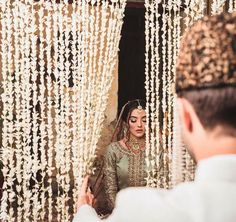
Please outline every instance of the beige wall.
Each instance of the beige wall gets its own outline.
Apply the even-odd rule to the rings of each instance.
[[[118,105],[118,64],[116,64],[113,74],[114,77],[111,89],[110,88],[108,103],[105,114],[104,126],[103,127],[100,139],[99,140],[97,148],[98,154],[99,155],[103,153],[106,146],[110,143],[111,139],[114,129],[115,122],[117,113]]]

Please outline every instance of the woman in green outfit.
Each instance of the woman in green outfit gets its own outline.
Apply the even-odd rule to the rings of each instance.
[[[104,159],[104,179],[105,189],[107,196],[110,209],[113,209],[117,192],[122,189],[133,186],[146,186],[145,176],[146,178],[145,151],[145,128],[146,122],[145,101],[137,99],[132,101],[127,102],[123,107],[120,114],[113,137],[113,142],[107,148],[105,152]]]

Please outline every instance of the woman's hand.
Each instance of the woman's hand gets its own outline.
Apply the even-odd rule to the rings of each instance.
[[[77,205],[77,209],[79,209],[82,205],[87,204],[92,206],[94,199],[94,198],[93,194],[89,191],[88,190],[88,180],[89,176],[86,176],[84,179],[82,186],[81,191],[78,198]]]

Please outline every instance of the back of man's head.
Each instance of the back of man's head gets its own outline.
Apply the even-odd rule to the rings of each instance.
[[[212,129],[219,125],[227,129],[225,132],[236,135],[236,13],[227,13],[210,17],[206,17],[194,24],[186,33],[183,37],[177,67],[177,72],[176,89],[179,96],[187,99],[192,105],[204,128],[208,129]]]

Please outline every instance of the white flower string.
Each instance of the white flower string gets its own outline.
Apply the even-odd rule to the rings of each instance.
[[[156,155],[155,144],[153,140],[155,132],[154,125],[155,124],[154,119],[155,100],[154,98],[155,94],[154,89],[154,83],[155,79],[154,72],[159,69],[154,68],[155,62],[155,57],[153,56],[149,62],[149,54],[154,54],[155,46],[155,32],[154,27],[155,23],[154,22],[155,17],[154,10],[155,12],[154,5],[148,1],[145,1],[145,5],[146,9],[145,18],[146,19],[145,26],[146,42],[149,44],[146,44],[146,51],[145,56],[146,66],[145,71],[146,75],[146,79],[145,84],[147,101],[146,106],[147,123],[147,127],[151,126],[149,127],[154,131],[147,130],[146,137],[146,153],[147,175],[147,185],[152,187],[156,187],[156,180],[157,175],[155,175],[157,165],[154,165],[159,162],[154,161]],[[150,26],[152,28],[150,31]],[[157,6],[158,9],[158,3]],[[150,124],[151,121],[151,125]]]
[[[229,0],[229,12],[233,12],[234,10],[234,1],[233,0]]]
[[[85,59],[86,69],[85,71],[87,76],[85,84],[88,86],[88,91],[86,95],[85,109],[87,113],[87,115],[85,115],[85,146],[90,148],[85,151],[86,152],[83,151],[84,166],[86,169],[86,164],[90,155],[89,153],[92,148],[91,146],[91,142],[90,138],[92,130],[91,125],[90,119],[90,115],[91,115],[93,110],[92,107],[93,106],[92,101],[91,89],[93,86],[93,80],[94,74],[92,70],[93,62],[93,58],[94,54],[93,49],[93,44],[94,34],[93,36],[94,28],[94,16],[93,18],[94,8],[92,4],[91,6],[85,3],[85,18],[84,22],[85,22],[84,26],[87,31],[85,36],[86,42],[85,41],[86,49],[86,54]]]
[[[70,66],[69,56],[71,48],[70,45],[71,31],[71,22],[69,18],[69,11],[68,9],[69,5],[65,5],[64,8],[65,18],[65,30],[63,34],[65,45],[64,59],[65,79],[64,87],[65,87],[65,120],[64,131],[65,129],[64,156],[64,165],[62,174],[65,175],[62,187],[63,187],[63,196],[62,194],[63,202],[64,216],[62,220],[65,221],[69,221],[69,194],[68,196],[70,189],[70,171],[71,163],[70,159],[71,159],[70,153],[71,141],[71,120],[70,89],[69,91],[70,84],[70,80],[72,77],[70,74]]]
[[[76,91],[74,90],[72,94],[71,104],[72,108],[72,145],[71,143],[72,149],[72,160],[73,182],[74,186],[73,191],[73,199],[76,200],[78,195],[77,188],[78,187],[77,180],[80,174],[79,173],[79,162],[78,158],[79,136],[78,131],[79,133],[79,119],[78,112],[79,112],[78,108],[79,100]],[[80,80],[79,77],[79,73],[81,73],[81,67],[79,61],[81,60],[81,56],[78,52],[80,47],[80,42],[78,36],[78,32],[76,29],[77,25],[79,26],[80,22],[77,20],[79,20],[78,16],[80,13],[81,8],[76,5],[75,1],[73,1],[72,6],[72,44],[71,49],[72,59],[72,63],[73,81],[75,89],[79,88],[79,84]],[[76,212],[76,205],[74,202],[74,212]],[[80,30],[80,27],[78,27],[78,30]],[[79,11],[76,10],[78,9]]]
[[[152,186],[156,186],[157,181],[155,179],[156,176],[157,162],[154,161],[155,157],[159,153],[158,146],[155,145],[155,136],[158,132],[155,131],[155,113],[156,108],[155,99],[157,92],[155,94],[155,82],[156,80],[155,75],[157,75],[156,71],[155,56],[151,57],[150,66],[150,80],[149,78],[150,84],[150,91],[154,93],[150,93],[150,102],[149,106],[150,114],[149,119],[150,117],[150,131],[153,133],[150,133],[150,144],[151,148],[150,153],[150,157],[152,173],[152,181],[150,185]],[[150,34],[150,52],[151,54],[155,55],[156,46],[155,43],[155,25],[154,20],[156,19],[155,14],[155,5],[152,5],[152,7],[150,7],[150,20],[149,27],[151,27]]]
[[[167,128],[166,134],[167,132],[167,149],[165,153],[164,151],[164,158],[163,160],[166,165],[164,164],[165,169],[164,167],[165,183],[165,188],[169,188],[170,186],[170,182],[171,170],[170,172],[172,157],[171,159],[172,151],[172,126],[173,104],[173,92],[172,88],[173,84],[173,72],[172,74],[173,68],[173,62],[174,58],[173,54],[174,50],[173,41],[175,41],[173,31],[174,33],[173,26],[174,26],[173,21],[177,20],[176,19],[175,15],[176,17],[175,11],[173,14],[173,10],[175,2],[170,1],[169,0],[168,5],[168,13],[167,22],[168,26],[167,37],[167,109],[166,113],[167,125],[166,130]],[[172,13],[174,17],[172,19]]]
[[[156,186],[168,188],[180,182],[185,181],[194,180],[195,163],[188,153],[181,140],[180,130],[176,108],[176,101],[174,89],[175,81],[175,68],[180,42],[181,28],[186,28],[202,17],[206,14],[206,1],[196,0],[186,0],[182,2],[178,0],[173,1],[157,0],[145,0],[145,6],[146,10],[145,17],[145,31],[146,41],[145,64],[146,62],[145,71],[146,79],[145,83],[147,107],[146,109],[147,117],[147,126],[148,128],[146,138],[146,147],[147,181],[147,186]],[[216,0],[211,3],[212,14],[219,13],[226,9],[226,0]],[[235,1],[230,1],[228,8],[229,12],[235,10]],[[163,7],[162,13],[159,18],[159,11],[157,6]],[[160,128],[162,133],[160,142],[158,132]],[[159,31],[159,21],[163,25]],[[182,20],[185,24],[185,27],[181,27]],[[182,8],[183,8],[185,13],[181,14]],[[161,149],[157,146],[161,143]],[[155,155],[156,157],[153,161],[152,157]],[[153,36],[153,35],[155,35],[155,42]],[[161,55],[157,54],[161,51]],[[154,81],[156,85],[153,87]],[[153,106],[157,107],[154,110]],[[162,73],[159,74],[160,69]]]
[[[39,34],[38,39],[34,32],[31,33],[31,39],[32,43],[31,45],[32,55],[32,59],[34,62],[32,65],[34,68],[32,72],[32,76],[34,76],[33,72],[38,75],[35,76],[35,84],[38,89],[38,94],[35,100],[35,117],[33,121],[37,120],[39,126],[37,126],[38,132],[36,132],[36,136],[38,137],[38,141],[33,144],[36,144],[35,151],[37,154],[36,158],[38,159],[38,164],[36,172],[41,171],[41,176],[40,180],[35,183],[40,182],[40,186],[36,190],[35,199],[35,204],[41,205],[40,209],[35,208],[35,216],[39,213],[38,217],[44,218],[45,214],[44,210],[46,205],[46,201],[45,184],[42,182],[45,181],[46,175],[46,167],[47,163],[46,152],[46,141],[47,137],[46,132],[46,104],[45,93],[46,89],[45,76],[45,53],[44,53],[46,45],[44,30],[43,26],[45,21],[45,9],[42,7],[40,7],[38,12]],[[37,30],[36,21],[34,16],[36,12],[32,4],[32,22],[31,24],[32,30]],[[37,68],[37,39],[39,42],[39,53],[38,58],[39,56],[38,62],[39,68]],[[36,152],[40,146],[40,154]],[[37,196],[39,196],[39,203],[37,203]],[[39,79],[39,84],[37,84],[37,79]],[[38,107],[36,111],[36,106]]]
[[[15,32],[14,39],[15,59],[14,63],[15,71],[15,109],[16,129],[15,133],[16,155],[16,180],[17,178],[16,194],[19,195],[22,191],[22,186],[20,185],[22,182],[22,175],[21,171],[23,159],[22,145],[21,141],[22,123],[20,120],[22,113],[21,100],[22,92],[20,74],[20,41],[19,43],[20,33],[19,12],[19,6],[15,5],[17,6],[13,9],[13,13],[15,14],[14,27]],[[17,204],[18,220],[22,220],[23,209],[22,206],[23,202],[23,198],[17,198]]]
[[[112,72],[117,61],[117,54],[126,0],[110,1],[73,1],[71,6],[67,2],[61,3],[41,1],[37,3],[29,0],[16,0],[13,5],[9,2],[1,8],[1,44],[3,87],[2,100],[4,104],[2,117],[4,121],[3,133],[4,177],[4,189],[1,207],[1,216],[2,220],[37,221],[70,221],[72,217],[71,209],[77,210],[75,203],[83,177],[89,170],[96,151],[96,146],[101,130],[109,91],[113,77]]]
[[[86,4],[83,0],[79,5],[80,8],[81,6],[81,14],[83,15],[80,22],[79,36],[79,44],[81,48],[80,49],[78,53],[80,54],[81,52],[81,57],[79,57],[81,62],[81,65],[79,74],[81,78],[80,79],[77,95],[79,102],[78,108],[80,109],[79,112],[79,123],[80,123],[78,131],[79,140],[78,155],[79,165],[77,181],[77,189],[81,187],[82,182],[86,168],[85,170],[87,159],[83,156],[87,156],[84,153],[84,147],[88,147],[86,142],[86,136],[88,132],[86,130],[86,113],[88,108],[86,102],[86,93],[85,93],[87,82],[85,77],[87,72],[87,65],[88,65],[86,60],[87,56],[87,50],[88,44],[87,40],[88,30],[88,26],[86,25],[86,21],[88,17],[88,11],[86,11]],[[80,35],[81,32],[81,37]]]
[[[14,32],[13,31],[14,27],[13,22],[11,18],[13,11],[8,4],[7,13],[6,11],[7,16],[6,17],[7,29],[6,34],[7,34],[6,38],[7,44],[7,52],[6,56],[7,64],[7,75],[6,79],[7,85],[6,89],[7,99],[7,117],[4,124],[7,127],[8,131],[8,143],[9,161],[10,159],[8,166],[9,170],[8,179],[8,189],[9,191],[13,189],[14,189],[14,182],[16,174],[15,169],[16,165],[16,161],[14,158],[15,154],[16,155],[15,149],[14,132],[15,134],[14,123],[15,119],[14,106],[14,80],[15,82],[14,75],[14,64],[12,63],[14,50],[12,46],[13,44],[13,40],[12,36]],[[13,206],[17,199],[16,193],[13,192],[9,192],[8,199],[10,205]],[[10,207],[9,214],[9,220],[10,220],[14,221],[16,219],[14,213],[14,209]]]
[[[155,135],[152,136],[156,137],[156,141],[155,139],[156,146],[156,150],[154,153],[155,157],[152,157],[152,161],[156,164],[154,164],[155,167],[153,171],[153,175],[154,179],[155,177],[160,178],[161,174],[158,172],[162,165],[160,159],[160,155],[162,151],[162,147],[161,143],[162,139],[161,137],[162,133],[160,127],[159,119],[160,117],[160,105],[159,100],[160,102],[160,95],[159,97],[160,91],[160,79],[159,81],[160,75],[160,71],[159,73],[160,67],[160,62],[159,47],[160,41],[159,36],[160,28],[159,22],[154,23],[154,24],[156,36],[155,34],[155,54],[156,52],[155,59],[155,68],[154,72],[156,73],[155,82],[156,93],[155,98],[155,115],[153,116],[155,124]],[[160,14],[156,12],[158,12],[160,8],[159,4],[155,4],[155,10],[156,14],[155,16],[157,20],[157,22],[160,18]],[[158,185],[155,185],[160,187],[161,186],[160,181],[161,180],[159,180],[154,182]]]
[[[24,126],[23,141],[24,149],[23,147],[24,157],[24,163],[23,165],[24,169],[23,173],[24,185],[24,191],[25,198],[24,203],[25,207],[23,221],[27,221],[29,217],[32,221],[33,212],[35,210],[30,207],[34,197],[34,193],[30,190],[33,189],[35,193],[34,187],[33,168],[34,163],[33,162],[33,157],[36,155],[32,155],[32,151],[36,145],[32,144],[34,140],[33,135],[34,135],[32,127],[33,127],[32,122],[32,91],[33,85],[31,82],[31,74],[30,51],[30,32],[29,23],[24,21],[31,21],[31,14],[29,10],[30,6],[22,2],[20,6],[23,13],[21,13],[21,17],[22,31],[22,39],[21,37],[22,52],[24,59],[22,62],[22,75],[23,82],[22,86],[24,93],[22,97],[23,107],[23,116]]]
[[[177,103],[177,95],[175,95],[174,100],[173,106],[174,110],[173,115],[173,142],[172,161],[172,168],[171,166],[172,175],[171,180],[172,186],[174,186],[184,181],[183,174],[184,169],[183,168],[183,149],[180,147],[183,147],[181,135],[181,128],[178,110]]]
[[[58,75],[56,78],[56,82],[58,85],[58,94],[59,92],[58,101],[58,106],[55,108],[58,109],[57,144],[55,148],[56,150],[56,158],[57,164],[56,162],[57,173],[56,177],[57,181],[57,204],[56,208],[58,212],[57,219],[59,221],[63,221],[64,217],[65,211],[63,210],[65,206],[64,192],[63,187],[65,179],[65,155],[66,137],[65,130],[66,132],[65,119],[65,106],[66,98],[65,87],[66,86],[65,67],[64,65],[65,61],[64,54],[66,49],[65,44],[65,34],[64,32],[66,23],[65,22],[65,16],[64,12],[65,8],[63,4],[59,4],[58,7],[58,24],[57,22],[58,27],[57,40],[54,41],[59,41],[58,48]]]
[[[224,7],[227,1],[228,0],[213,0],[211,10],[212,15],[217,14],[223,12]]]
[[[84,140],[84,124],[85,108],[83,104],[85,103],[84,94],[85,94],[84,81],[85,70],[84,69],[85,63],[84,65],[84,60],[85,48],[84,50],[85,44],[85,36],[83,35],[85,32],[83,25],[84,16],[80,16],[82,17],[78,20],[78,35],[77,33],[75,34],[79,36],[75,39],[77,39],[78,49],[78,53],[77,57],[78,65],[77,70],[78,68],[78,80],[75,82],[78,83],[78,87],[76,91],[75,92],[75,96],[77,99],[78,103],[77,107],[78,123],[80,123],[78,126],[78,147],[74,148],[78,150],[74,154],[78,158],[78,162],[79,163],[74,166],[78,167],[77,171],[74,171],[75,182],[76,188],[75,186],[74,192],[78,190],[81,186],[82,180],[84,175],[82,173],[86,171],[83,168],[83,161],[82,156]],[[78,10],[80,10],[80,14],[84,14],[84,3],[83,1],[78,3]]]
[[[170,174],[170,186],[173,186],[182,181],[183,181],[182,170],[182,160],[181,145],[182,147],[181,138],[181,132],[179,124],[180,124],[178,116],[177,102],[177,98],[174,91],[175,91],[174,88],[176,76],[176,71],[175,67],[176,67],[177,56],[179,51],[180,41],[180,23],[181,19],[180,15],[181,1],[177,0],[174,3],[173,8],[174,12],[173,29],[173,62],[172,66],[173,78],[172,87],[170,83],[170,87],[169,89],[171,93],[172,96],[170,101],[173,105],[173,116],[169,115],[169,118],[173,118],[172,123],[172,130],[170,127],[170,131],[174,131],[171,133],[173,134],[172,139],[172,143],[170,147],[172,148],[169,153],[169,158],[171,161],[169,166]]]
[[[39,8],[39,36],[40,40],[39,55],[39,61],[40,71],[37,70],[37,52],[36,48],[37,42],[37,36],[35,36],[36,25],[35,11],[34,6],[27,5],[27,16],[29,15],[30,22],[28,24],[29,34],[29,55],[27,55],[30,60],[30,68],[29,72],[31,87],[32,85],[31,92],[31,113],[30,121],[31,119],[32,141],[32,150],[31,154],[32,162],[32,197],[33,205],[35,206],[32,210],[32,220],[35,221],[38,219],[38,208],[42,203],[40,202],[41,196],[45,192],[40,192],[40,188],[41,184],[39,186],[37,175],[40,169],[41,171],[42,179],[43,179],[44,170],[40,168],[39,152],[38,147],[40,143],[41,149],[41,158],[44,154],[44,149],[43,142],[44,138],[43,135],[46,129],[42,129],[43,125],[43,118],[40,119],[39,115],[43,115],[44,110],[43,107],[44,106],[43,101],[41,101],[42,96],[39,95],[44,93],[44,89],[42,89],[43,84],[42,80],[44,75],[44,68],[43,49],[44,51],[43,42],[43,8]],[[38,136],[40,129],[41,138]],[[41,81],[38,87],[38,79]],[[41,164],[45,164],[45,160],[41,163]],[[39,109],[41,110],[39,114]],[[40,109],[39,107],[40,103]],[[38,122],[41,121],[41,123]]]
[[[147,186],[155,186],[169,188],[184,179],[184,174],[190,171],[193,176],[193,168],[192,161],[189,156],[185,156],[181,142],[178,141],[180,137],[180,130],[178,126],[178,120],[175,111],[176,102],[174,86],[175,84],[175,71],[176,61],[179,49],[181,30],[181,8],[184,7],[185,14],[183,18],[187,26],[204,15],[205,9],[205,2],[196,0],[194,1],[186,0],[184,5],[180,0],[173,1],[157,0],[150,1],[146,0],[145,3],[146,11],[145,16],[146,56],[145,60],[146,64],[145,70],[146,80],[145,82],[147,106],[146,111],[148,120],[147,125],[151,129],[147,131],[146,140],[146,150],[147,178]],[[182,165],[186,165],[186,171],[181,167],[177,167],[178,162]],[[162,14],[159,15],[158,7],[162,8]],[[160,127],[161,129],[161,138],[159,138]],[[158,23],[161,22],[162,26],[160,28]],[[177,148],[179,148],[179,152],[176,153]],[[154,42],[153,34],[156,37]],[[155,87],[153,87],[153,82],[155,82]]]
[[[189,26],[190,22],[191,23],[190,8],[190,1],[192,0],[185,0],[184,3],[185,8],[184,6],[184,12],[185,16],[184,17],[184,21],[186,26]]]
[[[186,0],[185,3],[185,7],[187,8],[185,11],[185,16],[188,17],[189,17],[189,21],[187,23],[185,17],[185,24],[187,27],[191,25],[197,20],[203,17],[205,13],[206,6],[206,2],[199,0],[192,0],[190,1]],[[189,181],[193,180],[195,174],[194,172],[195,168],[195,164],[187,151],[185,146],[184,145],[180,147],[182,156],[177,157],[180,158],[182,158],[182,170],[181,168],[177,169],[182,171],[178,173],[176,168],[175,173],[180,174],[182,173],[182,177],[183,181]],[[175,182],[177,183],[182,182],[179,180]],[[178,161],[176,156],[175,161],[180,162]],[[175,132],[175,134],[178,134],[178,132]],[[174,154],[177,155],[178,153]]]
[[[17,105],[16,113],[16,117],[17,125],[22,127],[18,128],[20,136],[20,142],[19,149],[21,153],[21,158],[16,158],[18,163],[20,166],[20,170],[19,174],[21,175],[17,176],[22,178],[19,180],[19,184],[17,185],[18,195],[22,192],[26,192],[27,194],[27,179],[23,177],[26,175],[26,171],[23,171],[23,174],[21,169],[24,165],[26,161],[26,150],[22,149],[26,146],[26,139],[24,133],[22,133],[26,128],[26,124],[24,120],[21,121],[22,116],[25,117],[25,111],[26,103],[25,99],[19,100],[18,102],[18,97],[23,98],[24,98],[25,92],[25,84],[26,84],[25,80],[22,75],[23,72],[24,74],[24,62],[25,58],[24,51],[24,44],[23,46],[24,38],[24,33],[20,30],[25,29],[25,28],[22,17],[23,11],[20,14],[20,10],[24,10],[24,6],[22,9],[21,6],[22,6],[17,0],[16,4],[18,4],[15,8],[15,15],[16,17],[15,22],[18,23],[18,31],[16,28],[15,31],[16,35],[15,50],[17,46],[19,47],[19,54],[20,52],[19,59],[17,54],[16,53],[15,64],[19,64],[19,71],[18,69],[18,65],[16,65],[15,73],[16,79],[16,84],[18,84],[19,94],[16,95],[16,107]],[[23,205],[28,203],[28,201],[26,201],[21,197],[19,196],[18,201],[19,206],[18,204],[17,212],[19,212],[18,216],[19,220],[24,220],[25,216],[28,212],[28,210],[24,211],[23,210]],[[18,40],[19,45],[17,45],[16,46]],[[22,204],[20,203],[22,200]],[[18,104],[19,101],[19,106]]]
[[[93,58],[91,63],[92,67],[91,66],[92,72],[92,79],[93,77],[92,85],[93,87],[95,83],[96,85],[96,79],[98,78],[99,80],[100,76],[96,77],[97,70],[96,69],[97,64],[97,60],[96,56],[98,52],[98,46],[100,45],[95,44],[99,42],[99,36],[98,34],[99,30],[98,30],[101,13],[99,12],[100,4],[101,4],[100,1],[97,1],[97,7],[94,7],[93,3],[92,2],[91,15],[90,22],[91,20],[94,27],[94,29],[91,29],[91,35],[93,36],[90,43],[92,43],[93,52],[92,54]],[[95,152],[94,148],[95,148],[96,148],[96,144],[93,144],[93,140],[91,146],[92,147],[94,147],[93,149],[90,150],[90,154],[88,155],[93,155]],[[96,97],[96,91],[92,91],[92,95],[89,96],[92,98],[93,101]],[[98,124],[95,120],[92,127],[92,128],[96,127],[97,123]],[[96,130],[93,130],[93,133],[96,133]],[[92,138],[96,138],[93,134]],[[103,42],[104,42],[104,40],[100,41]],[[99,109],[99,106],[98,108],[95,109]],[[94,118],[97,119],[99,118]],[[99,71],[98,73],[100,73]]]
[[[150,17],[149,14],[149,8],[150,6],[149,1],[145,1],[145,9],[146,7],[145,16],[145,39],[146,43],[145,48],[145,79],[146,99],[146,121],[147,119],[146,125],[147,129],[149,129],[149,121],[150,117],[149,112],[149,100],[150,96],[149,81],[149,43],[150,39],[149,22]],[[146,177],[147,182],[147,186],[151,186],[150,182],[152,177],[151,172],[150,152],[150,131],[151,130],[146,130],[146,145],[145,156],[146,154],[145,160],[147,167],[147,179]]]
[[[48,198],[46,202],[48,210],[44,211],[43,209],[42,213],[43,211],[41,218],[43,218],[46,216],[43,214],[47,213],[48,217],[48,221],[52,220],[53,207],[54,203],[52,199],[53,195],[52,185],[53,167],[53,153],[54,153],[53,149],[54,145],[53,137],[53,94],[52,96],[53,90],[53,85],[52,81],[53,71],[53,67],[51,55],[52,55],[52,29],[51,31],[52,23],[52,14],[53,10],[52,6],[49,2],[47,5],[46,3],[46,8],[48,15],[46,18],[46,41],[47,45],[46,50],[46,58],[47,74],[46,81],[47,95],[46,116],[47,120],[46,129],[48,135],[47,152],[48,164],[46,171],[46,175],[48,175],[48,186],[45,191],[48,193]]]
[[[57,205],[60,204],[59,199],[59,192],[58,194],[59,186],[58,186],[60,175],[58,172],[60,158],[59,157],[60,154],[58,149],[60,148],[59,140],[60,126],[60,102],[59,81],[59,42],[58,38],[59,28],[59,18],[60,14],[59,11],[59,7],[55,1],[53,3],[53,16],[52,14],[53,19],[52,23],[53,25],[52,30],[53,28],[53,36],[52,41],[53,51],[54,51],[52,64],[53,66],[53,73],[55,80],[54,78],[55,83],[53,85],[53,94],[52,92],[54,106],[53,107],[54,114],[55,116],[53,124],[54,128],[55,126],[55,131],[53,131],[53,136],[57,138],[53,139],[55,140],[54,145],[54,150],[55,158],[52,164],[55,164],[55,169],[54,174],[55,178],[51,181],[54,182],[56,196],[57,197],[52,199],[52,203],[55,205],[55,209],[52,209],[52,214],[57,211],[57,219],[59,222],[61,213],[60,206]],[[49,215],[49,218],[53,218],[52,215]],[[54,184],[52,182],[51,186]]]
[[[165,156],[166,158],[167,152],[167,141],[166,143],[167,137],[167,106],[166,102],[167,90],[167,84],[166,80],[167,76],[166,57],[167,37],[167,9],[166,0],[164,0],[162,5],[163,9],[162,18],[163,25],[162,26],[162,33],[161,37],[162,41],[162,49],[161,47],[162,53],[162,99],[161,103],[163,119],[162,124],[162,146],[163,158],[159,161],[162,161],[162,166],[163,166],[161,170],[162,170],[162,174],[161,183],[162,187],[166,187],[166,179],[163,171],[166,169],[166,161],[164,161]]]
[[[1,33],[2,37],[1,42],[1,48],[2,70],[2,86],[4,91],[3,92],[1,96],[1,97],[3,104],[3,109],[1,118],[3,119],[2,140],[2,156],[3,168],[2,170],[5,182],[3,184],[3,194],[1,202],[1,220],[5,221],[10,219],[8,203],[10,193],[9,192],[9,181],[11,180],[10,176],[9,165],[10,160],[11,162],[10,155],[10,149],[8,146],[8,134],[9,136],[7,120],[8,121],[9,106],[8,102],[9,94],[7,77],[8,73],[7,68],[7,53],[8,49],[7,38],[7,28],[8,30],[7,18],[9,5],[5,4],[4,3],[1,7],[1,14],[2,12],[1,21]]]
[[[184,20],[186,27],[188,27],[193,24],[193,22],[203,17],[205,13],[206,6],[206,2],[201,0],[185,0],[183,5],[184,9]]]

